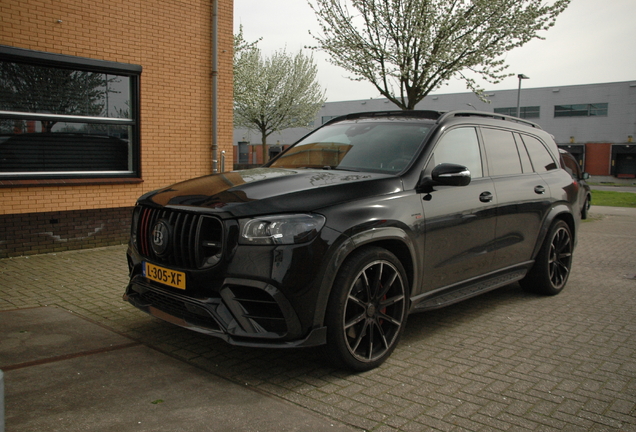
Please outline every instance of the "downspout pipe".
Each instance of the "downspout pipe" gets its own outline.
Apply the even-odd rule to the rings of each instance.
[[[211,84],[211,136],[212,160],[212,173],[217,173],[218,171],[218,113],[218,0],[212,0],[211,33],[212,65],[211,76],[212,81]]]

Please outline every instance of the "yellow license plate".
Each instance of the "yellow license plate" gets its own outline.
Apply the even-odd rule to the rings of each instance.
[[[150,280],[157,282],[176,288],[186,290],[186,277],[185,273],[161,267],[145,262],[144,261],[143,271],[143,275]]]

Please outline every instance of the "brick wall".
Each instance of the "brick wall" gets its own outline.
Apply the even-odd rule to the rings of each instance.
[[[6,215],[0,215],[0,258],[56,252],[77,249],[82,249],[123,244],[127,242],[129,237],[132,207],[124,208],[47,212]]]
[[[59,0],[53,3],[45,0],[2,0],[0,7],[0,44],[20,48],[139,65],[143,68],[140,81],[141,182],[124,184],[88,184],[78,185],[60,182],[45,185],[36,183],[14,187],[0,186],[0,215],[29,215],[22,219],[31,222],[34,213],[50,214],[86,210],[130,208],[138,195],[181,180],[212,173],[211,128],[211,0],[139,0],[135,1],[113,0]],[[233,0],[219,0],[219,64],[218,135],[219,153],[225,149],[227,159],[232,161],[232,100]],[[42,228],[39,222],[31,231],[40,232]]]

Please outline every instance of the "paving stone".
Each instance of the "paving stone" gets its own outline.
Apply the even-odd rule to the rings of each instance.
[[[402,340],[391,358],[380,368],[359,375],[337,370],[322,360],[317,350],[263,350],[229,346],[222,341],[175,327],[140,312],[121,300],[128,273],[124,246],[4,259],[0,260],[0,311],[53,305],[78,314],[98,324],[227,379],[251,387],[361,429],[379,431],[558,431],[636,431],[636,281],[624,276],[636,273],[636,219],[612,215],[582,224],[570,279],[564,292],[552,298],[527,294],[514,284],[446,308],[410,317]]]

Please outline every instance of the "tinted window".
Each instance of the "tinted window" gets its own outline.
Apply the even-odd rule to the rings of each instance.
[[[529,154],[535,171],[539,173],[555,169],[557,169],[557,165],[550,154],[541,141],[533,137],[526,135],[521,136]]]
[[[519,118],[540,118],[540,106],[528,106],[526,107],[520,107],[519,112]],[[495,108],[494,111],[495,113],[508,115],[513,116],[517,116],[517,107],[506,107],[504,108]]]
[[[483,128],[482,132],[490,169],[491,176],[521,174],[522,170],[518,150],[512,132],[495,129]]]
[[[608,116],[608,103],[596,103],[594,104],[585,104],[563,105],[556,105],[554,109],[554,117],[565,117]]]
[[[361,171],[366,170],[395,173],[403,170],[413,159],[429,130],[429,126],[415,122],[393,120],[385,122],[371,121],[343,121],[320,128],[293,146],[269,166],[283,168],[328,168]]]
[[[525,173],[529,173],[533,172],[533,168],[527,151],[519,134],[515,134],[515,140],[517,144],[517,148],[521,162],[523,171]]]
[[[475,128],[459,128],[453,129],[444,134],[436,146],[431,163],[433,167],[442,163],[451,163],[466,166],[471,173],[471,178],[478,178],[483,176],[481,154]]]
[[[578,180],[581,178],[580,171],[578,164],[574,158],[568,154],[562,152],[561,156],[565,166],[566,171],[574,178],[572,179]]]

